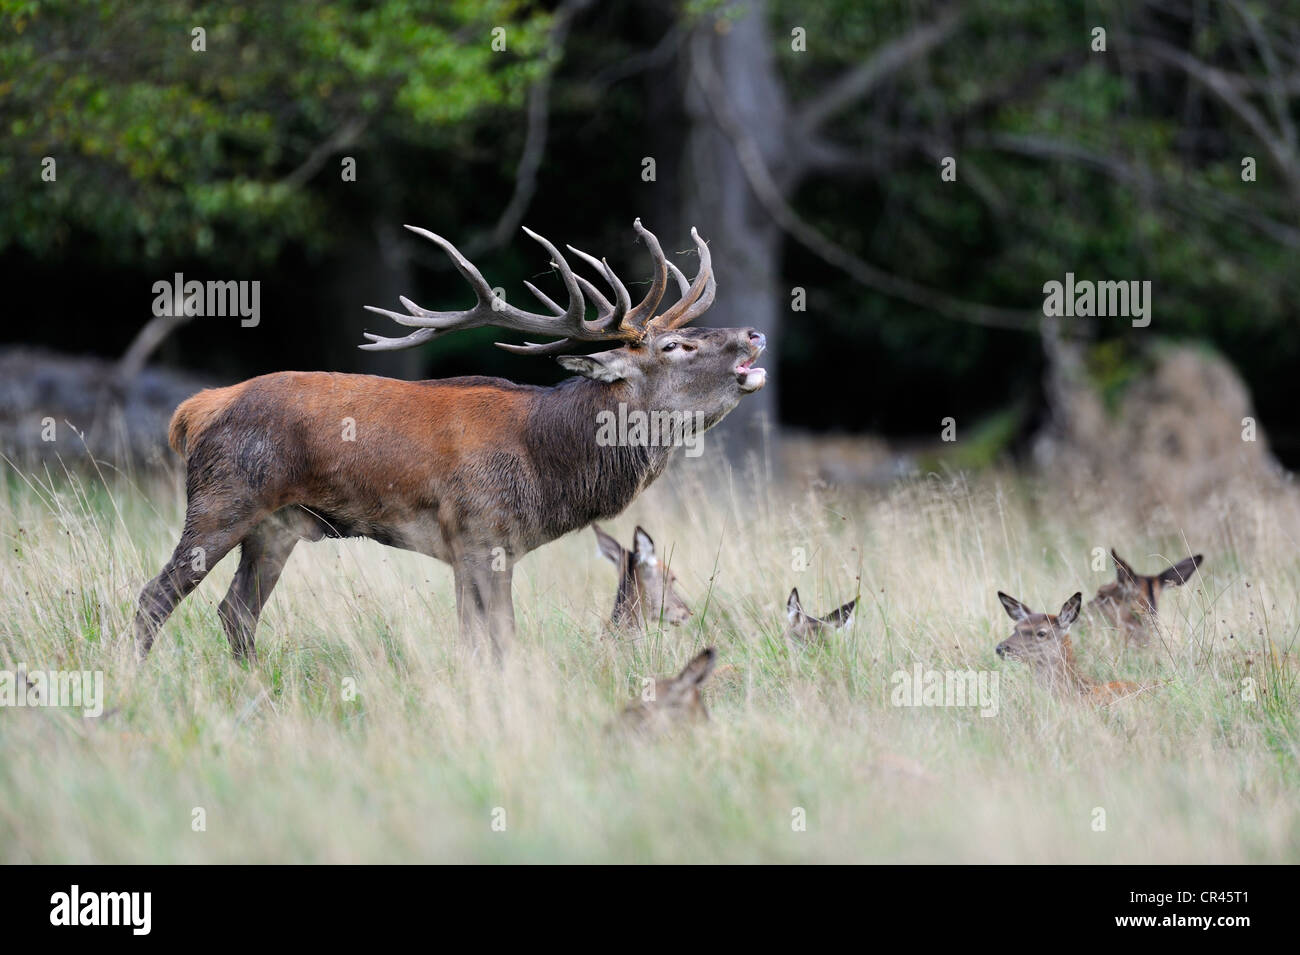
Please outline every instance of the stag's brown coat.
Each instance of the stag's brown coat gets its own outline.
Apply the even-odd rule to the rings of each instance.
[[[501,346],[523,354],[553,354],[583,341],[615,341],[620,347],[595,354],[560,356],[560,363],[580,376],[546,389],[482,376],[420,382],[320,372],[281,372],[197,394],[178,407],[170,427],[170,444],[186,459],[187,511],[181,538],[168,564],[142,591],[135,626],[139,651],[147,654],[163,621],[221,558],[238,545],[241,563],[218,611],[235,656],[253,656],[255,623],[297,541],[359,536],[433,556],[452,565],[460,627],[470,637],[486,635],[499,653],[514,633],[511,580],[514,563],[533,549],[596,520],[616,516],[663,471],[674,447],[598,441],[600,416],[627,410],[676,413],[707,430],[765,381],[764,371],[751,366],[766,342],[754,329],[683,329],[712,303],[715,288],[707,246],[696,236],[700,270],[690,284],[664,257],[656,239],[637,222],[636,228],[655,258],[656,274],[644,301],[632,308],[624,285],[602,261],[576,253],[599,266],[614,292],[613,303],[571,270],[553,245],[539,236],[570,293],[567,309],[534,290],[554,314],[533,314],[502,303],[477,271],[446,239],[415,229],[444,248],[474,289],[478,303],[464,312],[429,312],[403,298],[410,315],[382,312],[420,330],[397,340],[368,334],[370,350],[409,347],[455,329],[489,325],[563,337],[553,343]],[[681,298],[656,316],[669,271],[677,278]],[[596,303],[598,316],[589,322],[582,290]]]

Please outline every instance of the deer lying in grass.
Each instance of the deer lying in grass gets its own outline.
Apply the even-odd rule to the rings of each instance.
[[[520,355],[557,355],[561,365],[578,375],[553,388],[526,386],[484,376],[413,382],[361,375],[283,371],[200,393],[181,404],[170,423],[169,442],[186,459],[187,509],[183,531],[172,557],[140,595],[134,630],[139,653],[146,656],[165,619],[231,549],[240,546],[240,564],[218,612],[235,657],[255,658],[254,633],[259,616],[298,540],[361,536],[431,556],[452,565],[460,630],[478,645],[485,634],[498,656],[513,635],[512,570],[525,554],[573,530],[618,514],[664,470],[687,425],[694,436],[719,422],[747,395],[765,386],[765,371],[753,367],[766,338],[753,328],[683,328],[711,306],[716,290],[708,247],[693,230],[700,268],[691,282],[666,259],[656,238],[637,221],[634,226],[654,260],[655,273],[643,301],[633,307],[626,287],[606,262],[569,248],[604,276],[614,301],[572,271],[559,249],[533,232],[565,285],[569,301],[563,308],[531,285],[527,286],[551,312],[532,313],[505,302],[448,240],[408,226],[443,249],[475,292],[477,303],[465,311],[434,312],[400,298],[409,315],[371,309],[417,331],[398,339],[369,334],[365,350],[409,348],[462,329],[490,326],[555,338],[548,343],[499,346]],[[607,440],[609,418],[627,422],[633,415],[671,424],[667,440]],[[589,355],[560,354],[590,342],[615,342],[619,347]],[[678,301],[657,315],[671,271],[681,292]],[[588,299],[596,305],[596,318],[586,318]]]
[[[611,630],[643,633],[656,622],[677,626],[683,624],[692,613],[676,589],[676,575],[657,556],[653,540],[642,527],[637,526],[634,533],[632,551],[627,550],[594,523],[592,527],[597,537],[599,553],[614,564],[619,573],[619,582],[610,622]]]
[[[1147,688],[1137,683],[1120,681],[1099,683],[1087,677],[1080,671],[1067,631],[1079,616],[1083,594],[1077,593],[1067,600],[1058,615],[1035,613],[1019,601],[1000,591],[998,596],[1007,613],[1016,623],[1012,635],[996,647],[997,656],[1021,661],[1033,670],[1035,677],[1059,694],[1083,698],[1098,704],[1105,704]]]
[[[1159,595],[1165,587],[1178,586],[1186,582],[1203,562],[1203,556],[1199,554],[1181,561],[1154,575],[1139,575],[1112,549],[1111,554],[1116,566],[1116,580],[1101,587],[1087,606],[1088,613],[1097,615],[1120,632],[1126,642],[1139,646],[1149,645]]]
[[[690,661],[677,677],[656,679],[651,693],[626,708],[621,715],[623,725],[627,728],[652,732],[691,722],[707,721],[709,717],[700,694],[700,687],[709,676],[716,662],[716,650],[707,648]]]
[[[851,622],[857,599],[848,602],[836,610],[819,618],[803,611],[797,589],[791,591],[787,603],[787,613],[788,623],[784,635],[785,639],[804,644],[821,640],[832,631],[846,628]]]

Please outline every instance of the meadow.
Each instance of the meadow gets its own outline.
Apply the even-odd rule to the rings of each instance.
[[[501,668],[469,657],[457,640],[450,569],[432,560],[362,540],[299,545],[260,623],[256,665],[235,664],[215,613],[237,560],[230,555],[168,621],[148,661],[137,664],[129,634],[138,591],[172,551],[184,508],[180,476],[0,465],[0,669],[103,671],[107,709],[98,719],[54,707],[0,707],[0,862],[1024,862],[1300,862],[1300,685],[1294,665],[1300,620],[1300,502],[1290,485],[1236,486],[1225,496],[1133,512],[1110,487],[1057,485],[1004,471],[920,476],[878,491],[783,483],[758,459],[732,469],[708,456],[682,461],[607,528],[626,543],[638,522],[653,534],[695,616],[633,643],[604,636],[616,578],[587,529],[528,556],[515,572],[519,639]],[[1102,708],[1055,697],[993,648],[1011,632],[997,589],[1052,613],[1077,589],[1087,598],[1114,573],[1094,557],[1113,546],[1148,573],[1191,552],[1207,556],[1199,576],[1162,597],[1157,645],[1135,652],[1096,627],[1080,626],[1073,640],[1085,670],[1095,678],[1163,680],[1166,685]],[[720,667],[704,693],[711,720],[651,739],[610,729],[646,676],[672,674],[705,645],[718,648]],[[894,706],[890,675],[914,666],[998,673],[997,715],[966,707]],[[786,596],[795,585],[814,613],[859,597],[854,622],[823,647],[793,648],[782,640]]]

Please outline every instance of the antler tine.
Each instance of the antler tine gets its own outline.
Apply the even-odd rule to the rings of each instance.
[[[687,325],[710,308],[716,295],[716,282],[711,270],[703,290],[700,295],[691,306],[686,309],[669,327],[674,329]]]
[[[634,228],[643,239],[654,260],[655,273],[650,288],[641,302],[627,313],[625,321],[631,327],[644,330],[648,321],[652,318],[666,290],[667,282],[668,263],[656,236],[642,225],[639,217],[634,220]]]
[[[712,274],[711,257],[707,244],[700,237],[696,229],[692,226],[691,233],[700,257],[700,266],[692,283],[679,300],[665,312],[651,320],[651,325],[658,330],[666,330],[678,328],[697,317],[712,304],[716,289]],[[681,285],[685,277],[669,263]]]
[[[614,310],[614,305],[587,279],[580,275],[576,277],[579,284],[588,298],[592,300],[598,309],[598,320],[589,324],[599,325],[605,316]]]
[[[524,285],[535,297],[554,312],[557,317],[565,314],[566,310],[555,302],[543,292],[529,281],[525,281]]]
[[[583,288],[598,306],[598,316],[594,323],[604,331],[613,332],[621,329],[630,304],[630,299],[627,289],[605,259],[598,259],[570,245],[568,249],[602,272],[615,294],[615,304],[612,304],[588,282],[579,275],[578,279]]]
[[[548,355],[561,354],[574,346],[575,342],[567,337],[548,343],[527,343],[520,345],[498,342],[494,343],[498,348],[514,354],[525,355]]]
[[[470,285],[476,296],[479,305],[486,304],[490,305],[493,297],[492,289],[477,268],[448,240],[428,230],[407,223],[404,228],[433,242],[445,252],[458,270]],[[462,313],[446,312],[440,313],[425,309],[403,296],[398,298],[412,315],[421,318],[437,318],[445,320]],[[402,324],[411,326],[416,324],[385,310],[367,306],[367,309],[392,318]],[[436,327],[429,324],[424,324],[416,327]]]
[[[370,339],[369,343],[357,346],[362,350],[375,351],[385,351],[401,349],[420,344],[433,338],[438,334],[440,330],[429,328],[423,328],[409,335],[399,338],[387,338],[373,333],[363,332],[363,336]]]
[[[667,267],[671,272],[678,284],[680,300],[684,300],[688,295],[690,287],[690,282],[681,271],[674,263],[668,262]]]
[[[585,318],[585,301],[572,269],[557,248],[546,238],[526,227],[522,227],[524,232],[544,247],[550,256],[552,264],[560,271],[561,277],[570,296],[569,305],[563,314],[564,324],[571,326],[569,330],[581,332]]]

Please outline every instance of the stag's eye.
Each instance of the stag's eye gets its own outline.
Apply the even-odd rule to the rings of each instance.
[[[1048,636],[1048,631],[1044,629],[1037,630],[1036,636],[1040,638],[1044,638]]]
[[[679,343],[675,341],[670,341],[663,346],[662,351],[666,353],[676,349]]]

